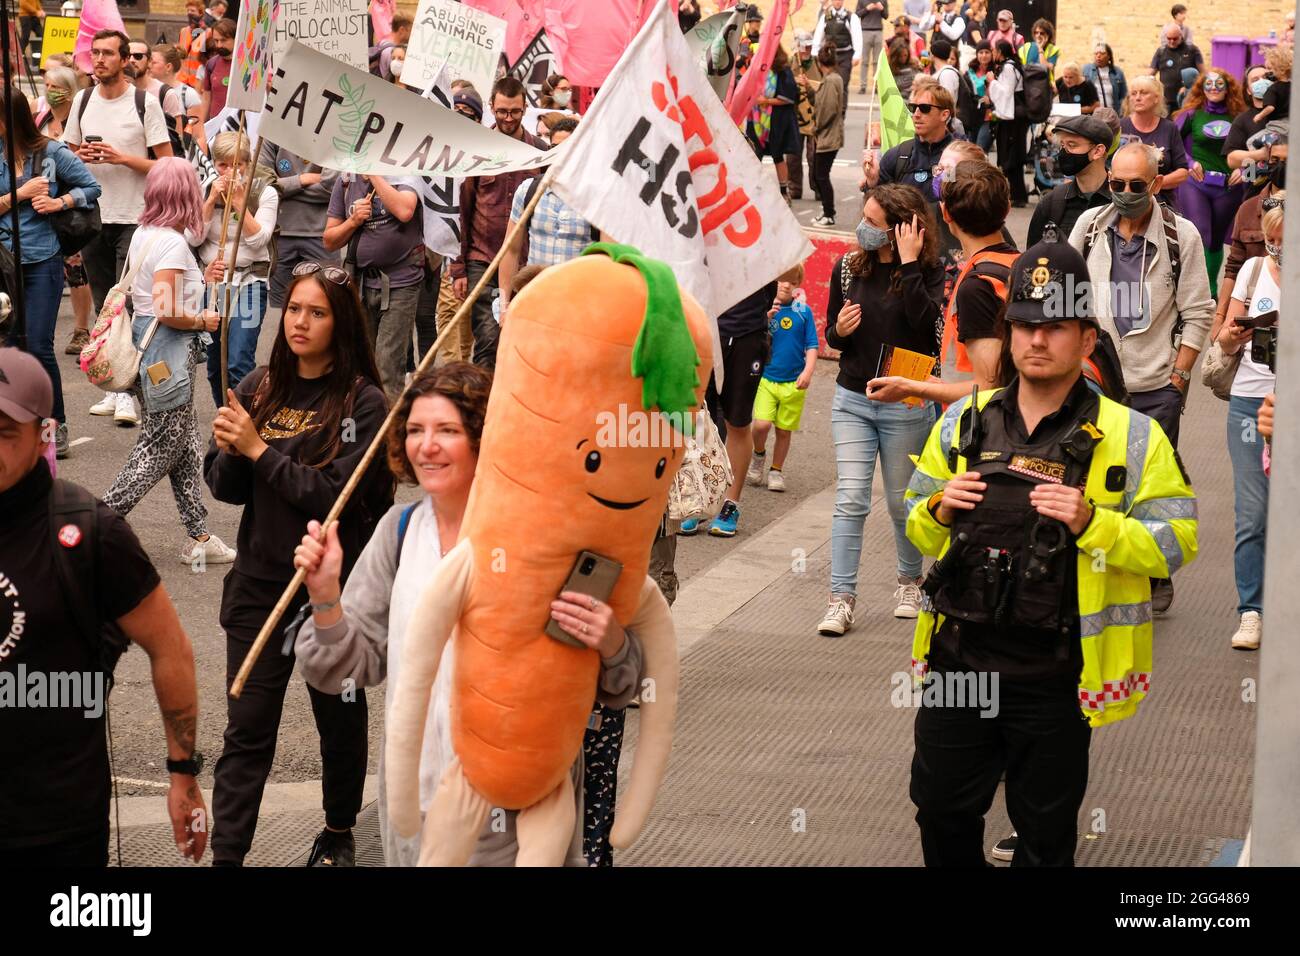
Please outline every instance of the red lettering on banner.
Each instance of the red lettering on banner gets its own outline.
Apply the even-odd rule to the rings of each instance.
[[[734,245],[741,248],[746,248],[754,243],[760,238],[762,230],[762,222],[757,210],[752,206],[747,206],[744,210],[744,214],[747,228],[743,231],[737,230],[734,226],[728,225],[723,230],[723,235]]]

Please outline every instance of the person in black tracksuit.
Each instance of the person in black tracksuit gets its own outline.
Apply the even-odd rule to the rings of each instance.
[[[236,561],[224,584],[220,621],[227,634],[227,679],[229,685],[293,573],[293,552],[309,519],[323,520],[381,425],[388,410],[359,299],[345,272],[335,266],[301,262],[287,291],[284,318],[267,367],[255,369],[228,395],[213,424],[213,439],[205,461],[205,478],[216,499],[243,506]],[[222,755],[215,768],[213,853],[215,865],[240,865],[252,844],[261,798],[273,761],[285,692],[295,658],[281,652],[281,627],[277,628],[238,698],[227,698],[228,719]],[[367,764],[367,710],[363,691],[339,697],[308,688],[321,743],[325,829],[317,839],[308,865],[351,865],[354,855],[351,828],[360,809]],[[346,555],[358,556],[393,499],[393,483],[380,456],[372,464],[341,515],[338,529]],[[303,587],[289,605],[295,611],[309,600]]]

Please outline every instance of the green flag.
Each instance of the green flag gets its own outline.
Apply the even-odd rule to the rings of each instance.
[[[907,140],[915,137],[915,130],[907,104],[900,92],[892,75],[885,50],[881,50],[875,77],[875,86],[880,112],[880,128],[881,150],[883,152]]]

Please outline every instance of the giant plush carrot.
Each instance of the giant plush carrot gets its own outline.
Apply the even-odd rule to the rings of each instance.
[[[609,601],[619,622],[641,640],[654,693],[642,702],[640,740],[629,785],[618,807],[612,841],[618,847],[632,843],[644,823],[666,766],[676,705],[677,665],[675,637],[666,603],[646,573],[649,553],[683,449],[680,435],[666,421],[688,428],[711,368],[711,332],[700,306],[681,292],[669,268],[624,246],[594,245],[583,258],[544,271],[512,301],[502,334],[475,479],[458,543],[441,562],[412,617],[389,721],[386,758],[390,820],[399,837],[413,838],[419,831],[418,769],[430,694],[446,642],[453,640],[451,701],[453,761],[443,777],[426,818],[421,843],[421,864],[459,864],[467,860],[491,808],[518,809],[519,863],[561,864],[575,825],[571,767],[577,756],[597,685],[599,654],[558,642],[544,633],[552,601],[561,590],[580,552],[587,550],[619,561],[624,567]],[[640,424],[641,428],[610,429],[610,421]]]

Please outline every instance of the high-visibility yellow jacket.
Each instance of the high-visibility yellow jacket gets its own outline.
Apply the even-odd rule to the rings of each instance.
[[[1148,417],[1101,396],[1096,426],[1104,435],[1094,449],[1083,496],[1095,509],[1093,518],[1077,540],[1077,583],[1083,665],[1079,687],[1080,707],[1094,728],[1131,716],[1152,686],[1152,621],[1149,578],[1165,578],[1195,557],[1197,549],[1197,501],[1173,448],[1160,426]],[[970,398],[953,403],[932,430],[905,495],[908,538],[926,555],[941,556],[950,544],[949,530],[933,514],[947,480],[967,470],[965,459],[958,455],[956,471],[949,469],[948,450],[960,442],[960,420]],[[931,639],[943,616],[925,608],[918,618],[913,645],[913,672],[919,678],[925,675]],[[1116,465],[1125,467],[1123,489],[1109,492],[1106,487],[1107,471]],[[997,392],[992,390],[978,394],[979,409]]]

